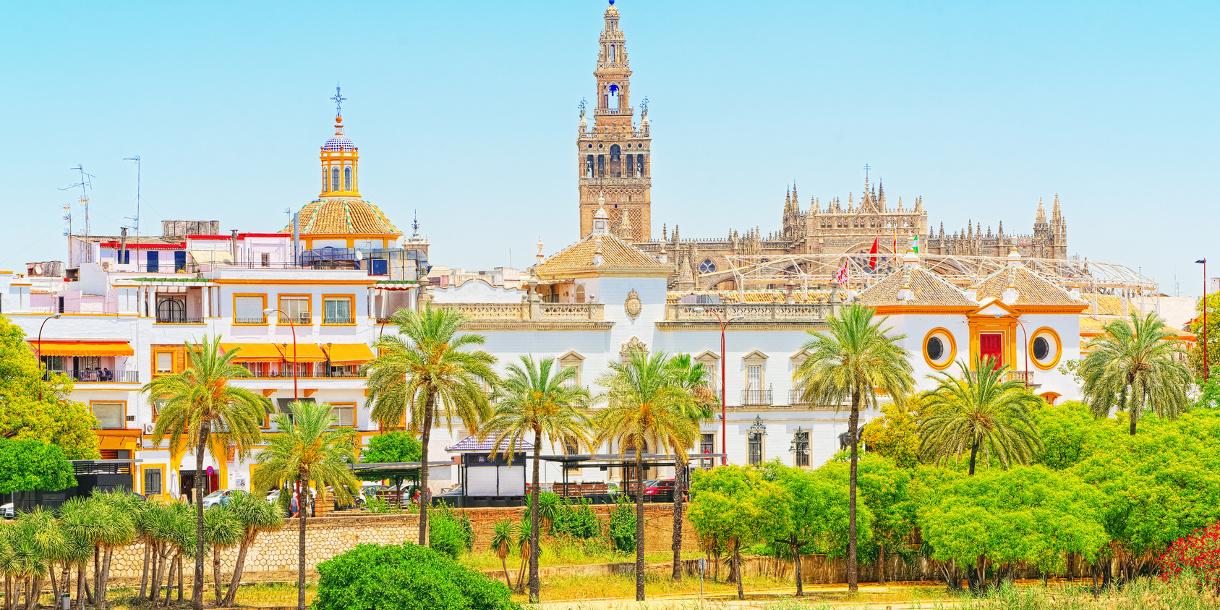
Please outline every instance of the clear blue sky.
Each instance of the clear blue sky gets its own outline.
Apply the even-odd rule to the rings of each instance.
[[[633,97],[650,97],[654,142],[653,232],[680,222],[683,236],[723,236],[730,227],[778,227],[785,184],[797,179],[802,199],[859,193],[866,161],[892,197],[923,195],[932,222],[953,231],[971,219],[1028,232],[1038,198],[1062,194],[1072,253],[1139,266],[1173,294],[1175,274],[1185,295],[1199,293],[1200,275],[1194,259],[1210,254],[1220,271],[1220,31],[1220,2],[872,2],[619,0],[634,75]],[[318,193],[317,148],[330,132],[333,86],[342,82],[348,133],[362,149],[361,191],[406,228],[414,208],[432,242],[434,263],[480,268],[530,261],[539,235],[549,252],[577,239],[575,136],[578,100],[592,95],[596,41],[606,3],[595,0],[465,2],[304,3],[19,3],[7,8],[3,39],[7,144],[0,153],[7,176],[0,267],[63,257],[61,204],[75,196],[56,189],[76,181],[69,167],[82,162],[95,176],[94,231],[114,232],[134,210],[134,168],[121,157],[142,154],[145,227],[163,218],[220,218],[223,229],[274,230],[285,224],[284,208],[297,208]]]

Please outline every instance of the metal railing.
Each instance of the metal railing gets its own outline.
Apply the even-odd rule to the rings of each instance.
[[[742,391],[742,397],[741,404],[744,406],[768,406],[772,404],[772,389],[746,389]]]
[[[170,315],[158,314],[155,319],[155,323],[160,324],[202,324],[204,321],[202,316],[196,315]]]
[[[76,381],[84,383],[139,383],[139,378],[138,371],[108,371],[104,369],[100,371],[93,370],[87,371],[72,371],[64,373]]]

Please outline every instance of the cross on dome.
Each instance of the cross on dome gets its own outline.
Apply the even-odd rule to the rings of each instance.
[[[340,117],[342,115],[341,110],[342,101],[343,102],[349,99],[341,95],[341,88],[337,83],[335,91],[335,95],[330,98],[329,99],[335,102],[336,106],[336,117]]]

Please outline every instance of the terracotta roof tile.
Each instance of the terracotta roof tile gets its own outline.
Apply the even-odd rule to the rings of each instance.
[[[917,263],[907,262],[901,268],[860,292],[856,298],[858,302],[872,307],[885,306],[973,306],[978,305],[961,290],[941,277],[931,272]]]
[[[322,234],[338,234],[401,235],[401,233],[377,206],[362,199],[340,198],[325,198],[312,201],[304,206],[299,213],[300,235]],[[292,228],[290,224],[284,231],[291,232]]]
[[[672,267],[659,261],[647,253],[611,234],[591,235],[551,256],[535,266],[534,272],[539,278],[546,279],[576,275],[613,274],[636,273],[643,275],[658,275],[665,276],[672,273]],[[601,258],[600,264],[595,264],[595,257],[600,254]]]
[[[977,298],[980,302],[989,298],[995,299],[1010,305],[1085,305],[1084,301],[1074,297],[1065,289],[1046,278],[1018,263],[1010,265],[984,278],[972,286]],[[1009,304],[1003,300],[1004,294],[1010,287],[1017,291],[1017,300]]]

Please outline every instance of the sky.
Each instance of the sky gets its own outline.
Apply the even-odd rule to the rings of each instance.
[[[1210,255],[1220,276],[1220,2],[881,2],[618,0],[633,74],[633,102],[649,97],[653,140],[653,233],[678,224],[684,237],[724,237],[731,228],[778,229],[785,189],[795,179],[803,200],[860,194],[866,162],[891,199],[923,196],[931,226],[953,231],[971,220],[1029,233],[1038,199],[1061,195],[1072,254],[1127,265],[1157,279],[1166,294],[1199,295],[1202,282],[1196,259]],[[136,167],[123,157],[142,156],[142,223],[145,234],[163,219],[220,219],[222,230],[271,231],[285,226],[287,214],[318,195],[318,147],[332,132],[334,86],[343,85],[346,132],[361,149],[361,192],[405,229],[415,212],[432,245],[432,264],[477,268],[530,264],[539,238],[548,254],[578,239],[576,137],[579,101],[594,96],[594,67],[605,2],[596,0],[413,2],[18,3],[7,8],[3,28],[5,146],[0,147],[0,165],[7,173],[0,233],[0,268],[23,269],[26,261],[64,259],[62,203],[75,201],[73,165],[82,164],[92,175],[92,232],[114,234],[135,215]]]

